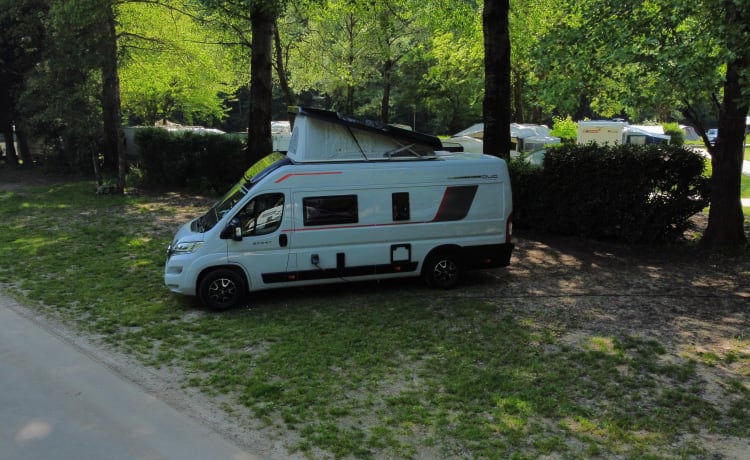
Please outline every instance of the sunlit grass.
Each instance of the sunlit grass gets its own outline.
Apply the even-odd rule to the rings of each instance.
[[[418,281],[270,291],[254,295],[249,306],[218,315],[207,312],[192,299],[171,295],[162,283],[163,252],[179,223],[169,217],[178,213],[168,205],[146,197],[95,197],[89,184],[73,184],[0,195],[0,283],[47,314],[52,315],[155,368],[173,369],[184,378],[178,384],[219,398],[231,414],[244,407],[271,429],[295,431],[300,442],[290,447],[309,454],[322,450],[337,458],[542,458],[626,457],[631,458],[680,458],[686,450],[700,454],[700,448],[684,445],[682,435],[704,431],[750,437],[750,391],[743,380],[726,381],[722,396],[733,401],[728,407],[702,396],[704,383],[698,374],[698,366],[733,366],[748,372],[747,338],[736,338],[724,354],[688,353],[678,360],[664,360],[668,350],[657,340],[617,334],[583,337],[579,344],[560,340],[566,322],[549,320],[557,305],[540,306],[546,315],[514,310],[513,299],[478,299],[426,289]]]

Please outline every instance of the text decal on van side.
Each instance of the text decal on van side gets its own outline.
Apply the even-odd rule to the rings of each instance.
[[[464,176],[457,176],[447,178],[450,180],[454,180],[475,179],[480,179],[484,180],[491,179],[498,179],[498,175],[494,174],[496,175],[486,175]]]

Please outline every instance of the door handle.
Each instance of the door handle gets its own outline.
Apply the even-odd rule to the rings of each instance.
[[[286,247],[288,244],[288,238],[287,234],[283,233],[279,236],[279,245],[282,247]]]

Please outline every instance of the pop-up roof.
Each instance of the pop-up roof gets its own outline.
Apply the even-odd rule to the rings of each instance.
[[[428,159],[435,158],[435,150],[440,150],[443,146],[437,137],[419,133],[387,125],[381,125],[371,122],[362,122],[339,114],[335,112],[300,107],[296,116],[287,155],[293,162],[354,161],[367,161],[397,159]]]

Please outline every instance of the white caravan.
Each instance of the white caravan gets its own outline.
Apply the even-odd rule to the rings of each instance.
[[[593,121],[580,121],[577,125],[577,144],[587,144],[593,142],[602,145],[608,144],[612,145],[625,143],[625,132],[629,123],[622,121],[608,121],[597,120]]]
[[[464,270],[508,266],[511,258],[512,198],[507,166],[502,159],[480,154],[439,152],[440,141],[435,137],[387,126],[378,127],[349,119],[332,112],[299,108],[288,154],[274,153],[249,169],[241,180],[204,215],[182,226],[169,247],[164,277],[167,287],[178,294],[198,295],[206,306],[217,311],[237,306],[249,291],[335,282],[421,276],[431,286],[445,288],[455,286]]]
[[[631,125],[627,122],[621,121],[579,121],[577,128],[577,144],[581,144],[596,143],[601,145],[632,144],[640,145],[660,143],[669,143],[672,137],[664,134],[663,127],[659,126]]]

